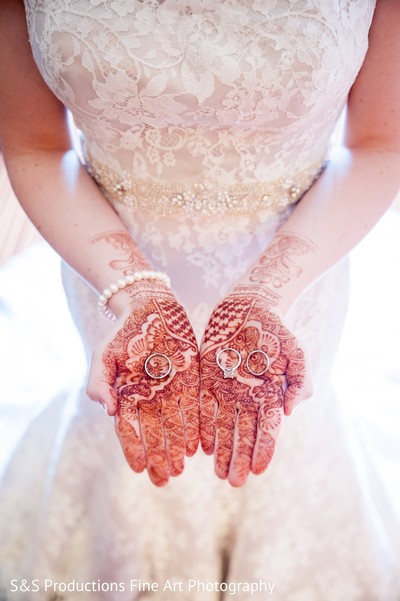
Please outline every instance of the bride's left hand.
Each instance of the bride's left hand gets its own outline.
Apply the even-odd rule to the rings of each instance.
[[[289,415],[298,403],[312,394],[311,380],[304,352],[293,333],[285,326],[280,316],[265,299],[249,290],[248,294],[234,292],[225,298],[213,311],[206,329],[201,347],[201,394],[200,399],[201,421],[201,443],[206,454],[215,453],[215,472],[221,479],[228,479],[233,486],[240,486],[245,483],[250,472],[260,474],[268,467],[273,455],[284,414]]]

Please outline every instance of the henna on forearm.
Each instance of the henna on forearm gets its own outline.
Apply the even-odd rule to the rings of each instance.
[[[127,231],[109,231],[100,233],[90,238],[89,242],[92,244],[103,242],[109,245],[119,253],[121,258],[111,260],[108,265],[111,269],[120,271],[125,275],[129,275],[136,271],[147,269],[149,266]]]
[[[135,244],[128,231],[108,231],[97,234],[89,240],[91,244],[101,243],[105,243],[114,250],[112,259],[107,263],[110,269],[122,272],[121,275],[130,275],[137,271],[147,270],[151,269],[151,267]],[[121,289],[116,297],[114,296],[109,300],[109,306],[118,317],[126,309],[129,304],[136,302],[139,295],[151,297],[163,297],[172,296],[168,286],[163,282],[155,280],[148,280],[145,279],[136,281],[132,284]]]
[[[276,289],[281,287],[292,279],[300,276],[303,270],[295,259],[300,257],[308,253],[317,251],[315,245],[309,240],[296,234],[284,231],[283,233],[277,233],[272,243],[261,256],[256,266],[253,267],[249,276],[249,282],[263,284],[271,286]]]

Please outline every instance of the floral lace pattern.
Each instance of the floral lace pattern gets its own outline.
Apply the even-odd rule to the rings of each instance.
[[[310,290],[291,313],[290,322],[307,346],[312,361],[316,395],[287,420],[274,459],[266,474],[251,478],[243,489],[233,489],[213,475],[212,459],[199,453],[187,463],[186,472],[162,489],[156,489],[143,474],[132,474],[123,457],[111,421],[82,393],[76,398],[58,398],[31,425],[5,476],[0,493],[2,539],[0,543],[0,586],[4,586],[2,600],[9,601],[14,597],[6,592],[11,578],[51,578],[55,582],[124,582],[124,592],[67,593],[58,598],[63,601],[133,601],[138,600],[171,601],[171,591],[130,592],[130,579],[159,582],[198,579],[202,582],[220,582],[223,574],[232,582],[270,581],[276,584],[273,596],[279,601],[332,601],[339,598],[348,601],[397,601],[400,586],[396,564],[399,542],[384,492],[360,484],[351,456],[353,449],[346,435],[345,419],[326,384],[346,307],[347,268],[342,264]],[[70,269],[64,269],[64,281],[73,314],[87,345],[105,334],[108,324],[93,309],[95,294]],[[216,601],[222,598],[215,592],[186,591],[178,596],[184,601]],[[256,601],[267,598],[265,592],[251,595]],[[43,601],[53,601],[55,595],[42,593]],[[376,521],[377,510],[386,524]],[[321,339],[325,352],[321,362]]]
[[[176,0],[154,1],[26,0],[29,31],[35,58],[46,82],[71,111],[93,158],[118,172],[122,170],[142,179],[190,180],[203,175],[223,183],[266,181],[283,177],[289,168],[293,174],[323,160],[331,133],[367,49],[367,35],[375,0],[329,0],[322,2],[315,0],[244,1],[230,0]]]
[[[286,421],[274,460],[265,474],[251,478],[243,489],[233,489],[213,475],[212,460],[199,453],[188,461],[186,471],[162,489],[156,489],[144,475],[132,474],[123,457],[110,420],[82,393],[76,398],[55,400],[33,423],[7,471],[0,496],[0,599],[8,599],[10,578],[126,582],[125,592],[87,592],[85,601],[171,600],[171,591],[130,591],[130,579],[160,582],[198,579],[203,582],[275,581],[275,601],[397,601],[399,542],[387,499],[367,482],[359,483],[343,416],[326,383],[346,308],[347,270],[343,262],[304,294],[287,320],[310,353],[314,380],[315,396]],[[192,181],[205,176],[228,185],[293,177],[325,156],[331,132],[366,52],[368,31],[374,8],[374,0],[140,0],[25,0],[30,37],[35,58],[47,83],[72,112],[92,157],[115,171],[146,180]],[[190,222],[183,216],[164,216],[122,206],[117,208],[134,239],[156,269],[166,269],[200,340],[212,308],[266,247],[291,209],[247,215],[226,215]],[[110,327],[96,312],[96,294],[66,267],[64,281],[70,307],[88,351]],[[230,593],[188,591],[176,594],[183,601],[214,601],[231,598]],[[81,593],[49,594],[42,599],[82,600]],[[266,599],[265,591],[251,598]]]

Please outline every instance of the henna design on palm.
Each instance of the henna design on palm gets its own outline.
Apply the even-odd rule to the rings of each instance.
[[[254,294],[249,288],[246,295],[235,292],[220,303],[212,313],[201,347],[201,441],[203,449],[207,454],[215,453],[215,471],[220,478],[228,478],[230,483],[236,486],[244,484],[250,471],[259,475],[267,468],[273,456],[284,413],[289,414],[299,399],[302,389],[308,386],[305,356],[295,337],[282,322],[280,317],[271,310],[267,300]],[[232,378],[225,378],[223,371],[216,362],[217,352],[228,347],[238,350],[242,359]],[[247,368],[246,359],[253,350],[262,350],[270,358],[270,368],[261,375],[255,377]],[[255,356],[255,364],[251,363],[251,369],[257,373],[263,371],[262,365],[257,365],[257,361],[262,361],[262,356]]]
[[[136,297],[129,315],[103,352],[103,363],[107,382],[116,389],[118,406],[115,417],[115,428],[128,463],[134,471],[140,472],[147,468],[151,480],[158,486],[166,484],[170,476],[178,476],[184,470],[184,455],[192,456],[197,450],[199,438],[199,355],[194,333],[184,310],[170,294],[157,297],[144,294]],[[152,379],[144,369],[145,360],[153,353],[161,353],[167,356],[171,363],[171,371],[165,378]]]

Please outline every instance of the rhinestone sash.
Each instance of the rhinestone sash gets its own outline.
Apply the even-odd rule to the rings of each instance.
[[[282,178],[267,182],[241,183],[230,185],[222,185],[215,181],[206,179],[189,183],[164,180],[153,181],[133,178],[126,172],[118,173],[85,153],[84,161],[87,171],[100,187],[107,198],[113,203],[121,203],[132,211],[138,209],[162,216],[178,215],[190,217],[194,219],[216,215],[231,214],[253,214],[263,210],[278,212],[297,202],[318,178],[325,166],[324,160],[296,174],[293,178]]]

